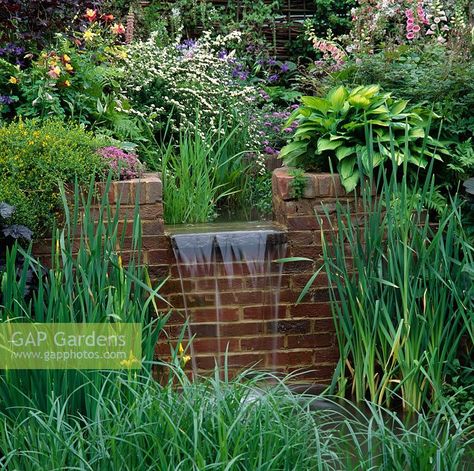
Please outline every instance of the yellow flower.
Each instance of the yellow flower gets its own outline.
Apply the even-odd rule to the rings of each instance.
[[[191,356],[189,355],[184,355],[184,349],[181,343],[178,346],[178,357],[180,360],[181,364],[183,367],[191,360]]]
[[[71,86],[71,82],[69,80],[65,80],[64,85],[64,86],[69,87]]]
[[[83,37],[86,42],[94,40],[93,39],[95,35],[96,37],[96,34],[89,30],[87,30],[83,33]]]
[[[139,361],[133,354],[131,350],[130,353],[128,360],[122,360],[120,363],[121,366],[127,368],[127,369],[131,369],[135,363],[139,365]]]
[[[8,82],[12,84],[16,84],[18,83],[18,79],[16,77],[12,76],[11,76],[8,81]]]
[[[66,63],[65,68],[66,71],[70,72],[74,70],[72,66],[70,65],[72,64]]]
[[[65,63],[69,63],[71,60],[71,58],[66,54],[63,55],[63,60]]]

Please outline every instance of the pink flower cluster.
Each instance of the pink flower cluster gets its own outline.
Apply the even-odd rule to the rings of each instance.
[[[127,180],[139,177],[143,172],[143,166],[135,153],[128,153],[114,146],[109,146],[97,150],[98,154],[102,156],[108,165],[120,180]]]
[[[414,9],[409,8],[405,10],[406,22],[406,37],[408,40],[412,40],[416,38],[419,34],[421,30],[421,25],[429,24],[426,13],[423,6],[423,1],[418,1],[415,15]]]
[[[345,62],[346,56],[345,52],[332,42],[324,39],[315,38],[313,42],[313,47],[317,50],[321,51],[323,54],[323,59],[327,61],[327,60],[332,59],[337,65],[341,65]]]

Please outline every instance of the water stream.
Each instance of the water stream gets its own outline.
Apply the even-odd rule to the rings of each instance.
[[[218,365],[222,366],[226,351],[221,346],[221,327],[224,322],[222,297],[224,291],[232,293],[235,279],[242,279],[244,284],[254,291],[261,290],[262,304],[271,309],[274,341],[273,356],[276,351],[278,310],[282,268],[282,264],[274,262],[286,255],[286,235],[279,227],[272,224],[252,223],[228,223],[224,224],[177,226],[167,227],[171,239],[182,287],[184,307],[188,321],[188,338],[193,339],[193,323],[200,320],[193,317],[192,308],[188,304],[188,297],[183,280],[188,279],[197,280],[201,279],[214,280],[214,303],[217,344],[216,361]],[[191,341],[190,348],[193,371],[197,373],[196,355]],[[245,306],[246,299],[239,301],[240,307]],[[229,349],[228,354],[234,353]]]

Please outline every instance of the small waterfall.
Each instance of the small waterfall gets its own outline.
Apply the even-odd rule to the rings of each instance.
[[[286,255],[286,234],[273,225],[245,224],[246,230],[242,230],[242,224],[228,224],[224,225],[191,226],[182,228],[176,226],[169,229],[171,240],[182,288],[184,308],[188,322],[188,335],[190,340],[195,335],[198,340],[199,334],[194,331],[194,323],[199,322],[198,316],[190,305],[189,298],[200,292],[200,283],[206,281],[207,290],[213,289],[214,297],[208,304],[209,309],[215,311],[210,322],[216,326],[217,348],[215,355],[216,363],[221,367],[226,353],[226,345],[221,345],[222,327],[225,323],[223,307],[229,304],[229,297],[235,296],[235,302],[238,306],[241,318],[237,322],[246,322],[242,314],[246,305],[255,305],[255,297],[262,298],[258,303],[271,311],[270,319],[262,317],[262,321],[272,326],[249,335],[259,336],[259,332],[263,331],[274,337],[273,356],[276,350],[277,334],[277,327],[282,269],[282,264],[275,261]],[[195,350],[191,341],[190,349],[193,372],[198,373]],[[186,291],[184,280],[193,282],[193,289]],[[246,299],[246,289],[248,290],[253,299]],[[274,360],[271,365],[265,365],[267,369],[272,367]],[[229,347],[228,354],[234,353]],[[227,301],[223,303],[223,296]],[[261,369],[265,366],[259,365]]]

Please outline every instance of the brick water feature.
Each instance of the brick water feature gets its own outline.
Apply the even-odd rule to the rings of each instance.
[[[171,347],[175,348],[180,335],[184,335],[182,344],[186,347],[192,336],[191,361],[186,365],[190,372],[210,373],[216,364],[223,365],[225,355],[230,373],[234,374],[249,367],[281,373],[297,373],[294,381],[328,383],[339,359],[329,301],[329,293],[325,274],[321,273],[301,304],[296,302],[305,284],[321,263],[323,232],[331,228],[326,216],[319,221],[315,214],[323,215],[323,206],[331,215],[335,207],[336,197],[342,197],[350,203],[354,198],[345,195],[337,179],[329,174],[309,174],[303,199],[296,200],[291,197],[291,177],[285,168],[274,170],[273,179],[274,220],[270,223],[246,223],[181,227],[166,226],[163,221],[162,184],[158,174],[146,174],[140,179],[113,183],[109,192],[109,202],[120,202],[120,219],[132,218],[135,203],[138,199],[143,233],[142,256],[154,281],[167,279],[160,293],[168,304],[161,302],[159,306],[163,313],[172,308],[171,317],[156,350],[157,358],[165,359],[169,357]],[[46,260],[50,249],[50,240],[36,242],[34,252]],[[313,261],[275,262],[284,257],[306,257]],[[126,238],[123,253],[124,263],[130,253],[132,238]]]

